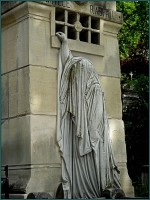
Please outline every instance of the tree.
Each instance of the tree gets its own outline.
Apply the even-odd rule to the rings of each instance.
[[[139,189],[135,191],[136,195],[141,196],[148,196],[148,191],[145,191],[145,193],[139,193],[136,191],[140,191],[138,184],[141,183],[141,174],[143,165],[148,165],[148,144],[149,135],[148,137],[149,129],[149,112],[148,107],[149,99],[149,95],[148,91],[149,87],[149,77],[148,47],[149,39],[148,15],[149,1],[144,1],[128,2],[119,1],[117,4],[117,10],[123,13],[124,18],[124,22],[121,30],[118,36],[120,45],[121,65],[122,78],[121,80],[123,99],[123,118],[125,125],[125,134],[127,150],[127,161],[128,171],[134,185]]]
[[[138,1],[132,2],[134,1],[127,2],[121,1],[117,1],[117,11],[119,11],[123,13],[124,22],[119,34],[119,40],[121,56],[121,60],[126,58],[130,57],[135,47],[136,49],[137,47],[137,45],[143,45],[142,50],[147,52],[148,54],[149,34],[149,14],[148,16],[149,10],[149,1]],[[141,52],[144,53],[146,52]]]

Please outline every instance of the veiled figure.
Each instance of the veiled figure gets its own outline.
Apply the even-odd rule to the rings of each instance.
[[[120,188],[120,185],[118,177],[118,170],[116,166],[110,140],[108,120],[106,114],[104,100],[104,94],[101,88],[97,74],[94,69],[93,64],[87,59],[80,57],[73,57],[69,50],[66,35],[58,31],[57,35],[61,43],[58,72],[58,102],[57,125],[57,140],[59,145],[62,158],[62,182],[64,193],[64,198],[96,198],[101,197],[103,190],[107,187],[116,188]]]

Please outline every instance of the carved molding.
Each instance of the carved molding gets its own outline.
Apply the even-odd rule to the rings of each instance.
[[[92,43],[87,43],[80,41],[76,40],[72,40],[68,39],[68,43],[70,50],[77,52],[80,52],[88,54],[95,55],[104,56],[104,46],[100,45],[90,44]],[[51,39],[51,43],[52,47],[56,48],[60,48],[60,44],[61,45],[57,37],[58,36],[52,36]],[[82,46],[81,44],[82,42]],[[80,49],[79,47],[80,45]]]

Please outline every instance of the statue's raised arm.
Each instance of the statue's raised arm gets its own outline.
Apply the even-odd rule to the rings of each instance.
[[[57,32],[56,35],[60,41],[61,43],[61,55],[62,65],[64,69],[64,67],[68,57],[70,54],[70,50],[69,50],[67,38],[65,34],[61,32]]]

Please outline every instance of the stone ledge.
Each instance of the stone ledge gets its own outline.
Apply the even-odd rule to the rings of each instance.
[[[86,43],[81,41],[73,40],[68,39],[68,44],[71,51],[73,51],[80,52],[88,54],[97,55],[104,56],[104,46],[100,45],[90,44],[92,43]],[[58,36],[52,36],[51,41],[51,46],[55,48],[60,48],[60,43],[57,37]]]

